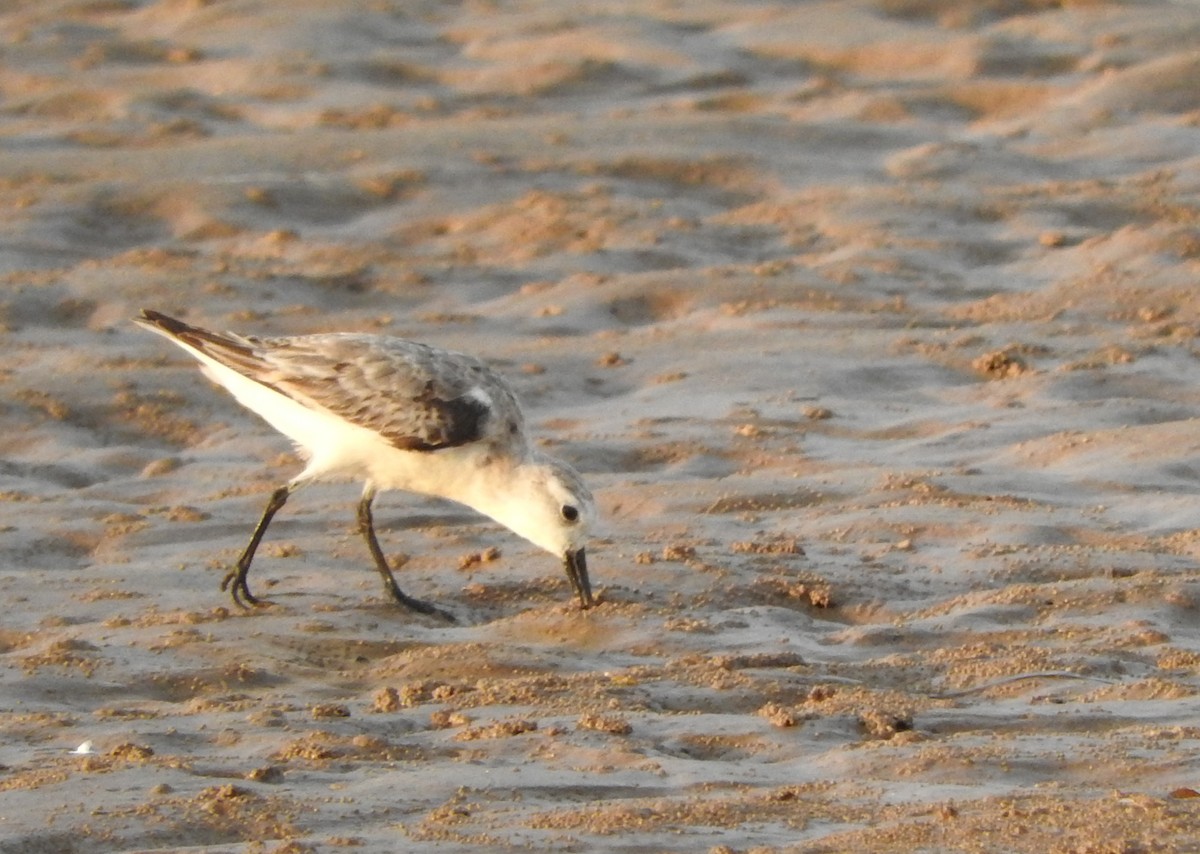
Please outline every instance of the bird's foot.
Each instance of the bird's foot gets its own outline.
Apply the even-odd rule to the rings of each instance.
[[[449,623],[457,623],[456,617],[448,611],[430,603],[409,596],[401,591],[394,582],[387,586],[388,591],[395,602],[412,611],[422,614],[437,617]]]
[[[247,581],[247,571],[238,567],[234,567],[226,575],[220,585],[222,591],[229,590],[233,601],[240,607],[247,610],[252,606],[263,606],[267,603],[255,596],[249,591]]]

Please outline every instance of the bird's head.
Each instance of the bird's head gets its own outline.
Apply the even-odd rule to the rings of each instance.
[[[593,497],[577,472],[565,463],[545,457],[540,457],[514,470],[504,490],[507,496],[487,511],[494,518],[534,544],[559,557],[582,607],[589,608],[594,604],[587,567],[585,550],[589,534],[597,519],[597,510]]]

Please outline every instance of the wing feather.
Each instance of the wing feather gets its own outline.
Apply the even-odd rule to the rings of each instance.
[[[483,441],[511,441],[522,433],[523,421],[519,405],[506,383],[479,359],[396,338],[352,333],[340,333],[277,338],[264,338],[212,332],[148,310],[137,320],[144,325],[165,333],[251,379],[310,407],[323,409],[354,424],[379,433],[398,449],[427,452]]]

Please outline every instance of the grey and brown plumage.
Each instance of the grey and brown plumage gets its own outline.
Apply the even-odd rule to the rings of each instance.
[[[377,543],[370,506],[378,491],[397,489],[444,497],[468,505],[563,559],[567,574],[583,607],[593,605],[585,557],[585,539],[596,514],[593,498],[579,476],[569,465],[538,452],[527,438],[522,410],[508,383],[478,358],[392,337],[349,332],[285,337],[256,337],[210,331],[146,309],[134,322],[176,343],[200,361],[206,374],[292,441],[308,463],[302,472],[273,493],[244,553],[224,581],[237,603],[258,603],[245,582],[251,561],[270,520],[294,490],[313,479],[359,479],[365,484],[359,507],[359,525],[388,591],[399,602],[424,613],[445,613],[400,591]]]

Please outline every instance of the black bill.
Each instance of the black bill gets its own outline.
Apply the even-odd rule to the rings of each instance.
[[[564,556],[564,569],[579,599],[582,608],[586,609],[592,607],[594,602],[590,586],[586,561],[585,549],[581,547],[575,551],[568,551]]]

